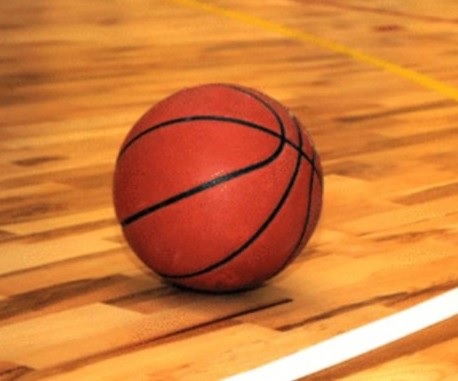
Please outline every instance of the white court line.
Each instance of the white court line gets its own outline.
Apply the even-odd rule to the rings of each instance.
[[[386,345],[436,324],[458,315],[458,287],[442,294],[397,313],[339,335],[274,361],[248,371],[226,378],[225,381],[279,380],[280,381],[295,380],[329,368]]]

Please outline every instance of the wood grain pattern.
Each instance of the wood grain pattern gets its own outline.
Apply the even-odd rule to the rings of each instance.
[[[246,370],[393,313],[458,286],[458,103],[447,94],[339,52],[242,21],[252,17],[349,47],[438,81],[458,93],[458,5],[452,1],[365,2],[360,0],[311,1],[281,0],[254,2],[221,0],[205,3],[246,16],[236,19],[174,0],[99,2],[75,0],[65,2],[1,1],[0,7],[0,380],[112,380],[120,379],[159,380],[214,380]],[[127,247],[113,214],[111,184],[117,150],[130,127],[153,103],[183,87],[208,82],[233,82],[263,90],[291,108],[311,133],[321,155],[325,174],[324,212],[319,226],[308,247],[289,269],[258,290],[231,295],[215,296],[185,292],[165,285],[139,262]],[[320,373],[310,379],[384,380],[452,380],[458,373],[458,320],[454,318],[401,341]]]

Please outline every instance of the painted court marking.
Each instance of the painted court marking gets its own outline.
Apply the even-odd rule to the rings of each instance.
[[[205,2],[194,0],[170,0],[182,5],[222,17],[231,19],[288,37],[294,40],[312,44],[333,52],[349,57],[359,62],[371,65],[401,77],[438,93],[446,97],[458,101],[458,88],[437,80],[424,74],[415,71],[358,50],[294,28],[238,11],[219,7]]]
[[[458,315],[458,287],[438,296],[397,313],[336,336],[267,364],[225,379],[225,381],[280,380],[294,380],[311,375],[347,361],[408,336]]]

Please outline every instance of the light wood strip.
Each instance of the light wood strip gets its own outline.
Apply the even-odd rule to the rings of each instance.
[[[33,221],[21,223],[0,226],[2,229],[11,233],[21,235],[29,235],[51,231],[55,229],[60,229],[99,221],[115,219],[113,207],[108,207],[106,208],[101,208],[93,210],[87,212],[71,214],[60,217],[48,218],[41,219],[37,221]]]
[[[5,300],[0,302],[0,326],[32,319],[36,317],[43,317],[47,315],[100,301],[118,298],[151,288],[151,282],[144,282],[119,275],[113,275],[103,278],[84,278],[70,282],[60,283],[56,286],[52,286],[22,293],[17,293]]]
[[[119,247],[119,243],[111,242],[103,237],[107,238],[115,235],[118,230],[118,227],[111,227],[96,230],[68,237],[47,241],[41,244],[37,244],[24,242],[8,242],[3,245],[3,254],[0,258],[0,274],[5,274],[33,267],[41,266],[55,262],[90,254],[105,251]]]
[[[42,317],[13,324],[0,328],[2,346],[8,350],[2,356],[7,360],[22,364],[28,364],[34,367],[40,364],[39,359],[54,362],[67,352],[75,352],[74,342],[79,339],[109,331],[141,319],[141,315],[133,312],[97,303]],[[56,357],[47,355],[52,347],[59,345],[61,352],[53,352],[60,355]]]
[[[368,233],[374,230],[381,231],[395,227],[401,227],[407,225],[412,224],[426,220],[431,220],[446,216],[458,211],[458,197],[454,196],[430,201],[426,204],[421,204],[409,206],[405,206],[395,211],[384,212],[368,217],[355,220],[341,225],[342,229],[347,231],[356,232],[360,234]],[[362,226],[368,228],[361,229]]]
[[[72,380],[82,378],[89,380],[96,380],[98,376],[108,379],[130,378],[135,377],[142,380],[158,380],[166,378],[173,374],[176,379],[198,379],[203,376],[210,380],[214,379],[215,373],[220,374],[224,372],[222,365],[223,356],[234,358],[239,350],[244,353],[246,348],[250,347],[258,342],[262,341],[265,347],[268,342],[277,336],[277,333],[265,328],[248,324],[244,324],[222,329],[202,335],[202,341],[198,344],[192,338],[143,349],[135,353],[130,353],[84,366],[74,370],[61,370],[58,374],[44,373],[38,377],[43,379]],[[196,364],[199,364],[197,370],[208,369],[204,374],[196,374]],[[233,364],[233,370],[237,369],[237,365]]]
[[[111,306],[104,306],[91,305],[54,314],[49,316],[18,323],[0,329],[8,332],[3,341],[10,342],[14,337],[18,344],[8,350],[8,359],[13,359],[17,362],[42,369],[51,368],[45,372],[58,373],[62,370],[60,366],[78,367],[91,362],[133,351],[155,341],[193,328],[210,324],[251,311],[287,302],[285,298],[277,293],[266,293],[261,290],[243,298],[231,296],[224,298],[209,297],[198,300],[190,300],[177,306],[155,311],[143,316],[139,313]],[[48,340],[44,331],[40,333],[33,327],[41,322],[50,323],[49,329],[58,330],[52,340]],[[66,332],[63,331],[75,324],[87,326],[83,329]],[[27,345],[32,336],[35,340],[33,346]],[[61,354],[57,357],[49,357],[50,352]],[[41,347],[42,351],[37,350]]]
[[[122,274],[137,279],[142,278],[138,274],[148,273],[143,267],[138,259],[128,252],[127,248],[122,249],[116,249],[81,257],[77,257],[20,270],[0,276],[0,290],[10,296],[30,292],[34,290],[50,287],[69,282],[77,281],[83,279],[95,279],[109,276],[115,274]],[[152,288],[159,285],[159,279],[152,274],[147,278]],[[28,282],[23,282],[25,277]]]

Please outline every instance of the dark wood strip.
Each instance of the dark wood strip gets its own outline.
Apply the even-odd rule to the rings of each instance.
[[[422,296],[426,297],[439,292],[444,292],[458,286],[458,279],[456,280],[449,281],[420,290],[410,291],[403,291],[385,295],[376,296],[369,299],[353,303],[338,307],[329,311],[326,311],[314,316],[308,317],[304,320],[277,327],[278,330],[283,331],[287,331],[323,320],[330,319],[339,315],[343,315],[346,313],[373,305],[380,304],[389,306],[392,305]]]

